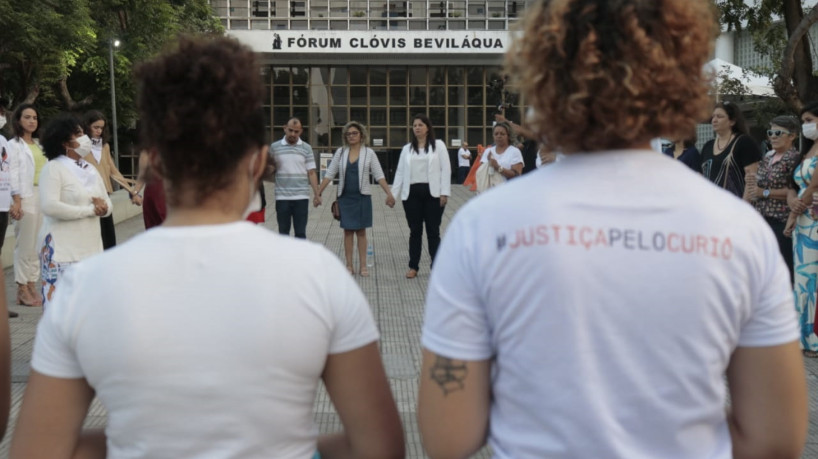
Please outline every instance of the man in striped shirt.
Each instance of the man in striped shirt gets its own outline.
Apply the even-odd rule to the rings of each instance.
[[[277,220],[280,234],[289,235],[291,226],[294,227],[295,237],[306,239],[306,227],[308,216],[308,206],[311,186],[315,197],[319,200],[318,187],[315,161],[313,151],[310,145],[300,139],[302,128],[300,120],[292,117],[284,127],[285,137],[281,140],[272,143],[270,149],[271,155],[276,167],[275,178],[275,187]]]

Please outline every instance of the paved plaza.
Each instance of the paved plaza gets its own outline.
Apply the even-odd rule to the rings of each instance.
[[[409,232],[400,202],[392,209],[385,206],[383,190],[373,187],[374,222],[369,236],[374,243],[375,265],[367,278],[355,277],[370,302],[374,316],[381,333],[380,349],[394,395],[403,423],[406,436],[407,458],[423,458],[416,418],[416,404],[421,353],[419,341],[423,312],[423,302],[429,277],[429,260],[424,241],[420,272],[416,279],[410,280],[403,278],[407,269]],[[41,315],[41,308],[28,308],[14,305],[16,291],[11,269],[5,271],[7,296],[11,309],[20,313],[20,318],[10,319],[13,354],[12,359],[12,410],[10,424],[5,441],[0,444],[0,458],[7,457],[9,441],[28,377],[29,365],[37,322]],[[309,239],[322,244],[343,259],[343,235],[338,223],[330,215],[329,206],[334,198],[334,187],[330,187],[324,194],[324,206],[310,210],[307,234]],[[818,359],[806,359],[810,396],[810,434],[803,458],[818,458],[818,425],[815,416],[818,412]],[[315,418],[322,432],[331,432],[340,429],[340,423],[325,393],[322,389],[318,395],[315,406]],[[443,218],[443,232],[458,208],[474,195],[461,186],[453,185],[453,192]],[[117,239],[121,243],[144,230],[141,216],[117,224]],[[87,426],[102,426],[105,422],[105,409],[95,400],[86,420]],[[273,186],[268,186],[267,227],[276,231],[274,207]],[[491,457],[487,450],[474,457]]]

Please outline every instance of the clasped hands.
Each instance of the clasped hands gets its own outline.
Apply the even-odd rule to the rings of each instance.
[[[108,207],[106,202],[103,198],[93,197],[91,199],[94,206],[94,212],[96,216],[104,216],[108,211]]]
[[[391,194],[389,194],[386,199],[385,203],[388,207],[393,208],[396,202],[394,198]],[[313,200],[313,203],[314,207],[318,207],[318,206],[322,205],[322,199],[320,195],[316,195]]]

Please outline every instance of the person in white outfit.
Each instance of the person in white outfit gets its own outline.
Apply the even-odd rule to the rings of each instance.
[[[42,220],[39,203],[38,188],[40,172],[47,162],[38,140],[39,118],[36,108],[30,104],[21,104],[15,111],[13,117],[14,136],[9,143],[9,156],[11,184],[13,202],[9,212],[11,218],[15,220],[14,230],[16,241],[14,253],[14,275],[17,286],[17,303],[27,306],[42,306],[42,299],[36,284],[40,276],[37,238]]]
[[[378,351],[378,330],[365,296],[339,260],[322,245],[275,233],[244,220],[268,159],[262,103],[264,90],[254,51],[229,37],[183,38],[176,49],[142,64],[135,72],[139,85],[140,138],[148,152],[151,167],[161,172],[167,193],[167,216],[163,224],[73,266],[65,272],[52,303],[38,325],[29,378],[10,451],[11,459],[80,457],[145,458],[312,458],[317,451],[322,458],[404,458],[405,451],[400,419]],[[314,404],[322,381],[336,409],[344,430],[319,436],[314,419]],[[95,395],[107,410],[106,430],[83,430],[83,420]]]
[[[732,193],[711,184],[679,161],[670,161],[650,147],[653,137],[677,138],[688,134],[709,113],[711,81],[702,72],[719,30],[712,1],[563,0],[532,3],[507,56],[506,72],[534,112],[526,120],[533,137],[565,156],[552,165],[480,195],[463,205],[449,226],[428,285],[422,339],[418,419],[424,447],[431,459],[471,457],[488,441],[495,459],[526,458],[672,458],[677,459],[800,458],[807,435],[809,403],[791,282],[773,231],[755,209]]]
[[[95,167],[84,159],[91,152],[92,142],[82,129],[79,119],[70,114],[60,114],[48,124],[42,137],[44,152],[49,161],[43,168],[40,177],[39,195],[43,221],[39,236],[43,305],[44,309],[52,302],[58,284],[70,266],[86,258],[103,251],[103,242],[98,219],[111,214],[112,205],[102,178]]]

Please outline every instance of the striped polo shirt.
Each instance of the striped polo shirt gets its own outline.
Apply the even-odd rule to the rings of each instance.
[[[275,192],[276,200],[298,200],[310,198],[310,185],[308,177],[308,170],[316,168],[313,151],[310,145],[300,139],[295,145],[288,144],[286,138],[279,141],[273,142],[270,147],[271,153],[276,166],[275,183]]]

